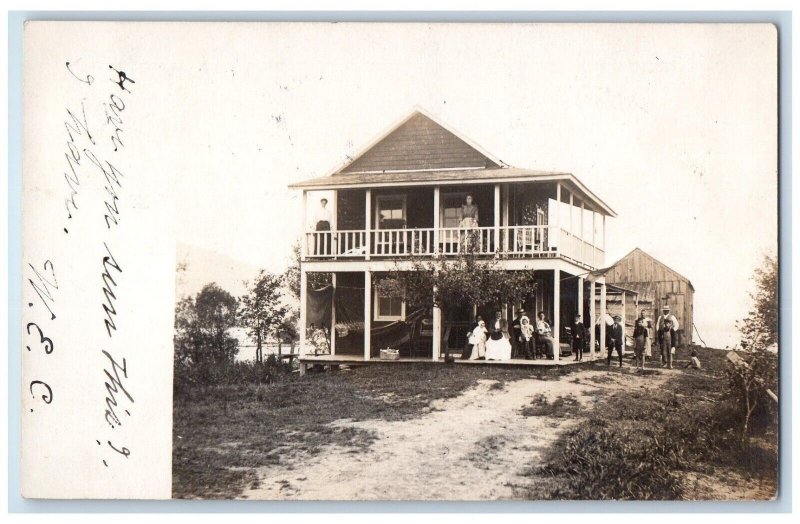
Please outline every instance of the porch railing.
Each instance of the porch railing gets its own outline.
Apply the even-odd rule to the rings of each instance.
[[[468,249],[479,255],[492,255],[499,253],[514,257],[565,257],[592,267],[602,267],[604,260],[604,250],[560,227],[547,225],[542,226],[526,225],[522,226],[510,226],[467,228],[439,228],[438,232],[433,228],[357,230],[317,231],[306,233],[305,257],[311,259],[362,259],[366,257],[384,258],[440,255],[453,256]]]

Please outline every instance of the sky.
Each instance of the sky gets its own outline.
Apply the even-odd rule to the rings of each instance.
[[[695,289],[695,323],[701,336],[710,346],[723,347],[737,343],[734,322],[747,314],[752,273],[764,254],[777,252],[777,58],[775,29],[768,25],[507,25],[327,24],[294,26],[238,24],[191,31],[176,27],[172,38],[152,44],[163,74],[173,78],[168,115],[158,115],[175,158],[177,242],[271,271],[283,270],[302,228],[300,193],[286,188],[292,182],[327,175],[418,105],[511,166],[571,172],[616,211],[619,217],[607,220],[607,264],[638,246],[691,280]]]

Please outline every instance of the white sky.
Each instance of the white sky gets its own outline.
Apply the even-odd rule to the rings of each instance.
[[[721,347],[735,343],[734,321],[744,316],[749,306],[750,275],[764,252],[777,252],[777,83],[776,34],[772,26],[715,25],[670,26],[416,25],[267,25],[210,26],[202,33],[175,28],[170,39],[149,43],[163,72],[173,81],[168,116],[159,115],[170,146],[181,162],[177,180],[177,240],[273,271],[282,271],[301,228],[300,196],[285,187],[292,182],[327,174],[418,104],[513,167],[572,172],[620,215],[607,221],[608,264],[638,246],[691,279],[695,287],[695,321],[705,342]]]

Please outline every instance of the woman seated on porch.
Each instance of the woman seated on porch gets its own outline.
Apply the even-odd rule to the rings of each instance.
[[[486,360],[511,360],[511,348],[510,337],[508,329],[508,322],[502,318],[502,312],[497,310],[495,319],[493,320],[489,329],[489,339],[486,344]]]
[[[539,311],[536,326],[537,342],[543,344],[548,358],[553,358],[554,354],[554,340],[552,336],[552,331],[549,324],[545,320],[545,315],[543,311]]]

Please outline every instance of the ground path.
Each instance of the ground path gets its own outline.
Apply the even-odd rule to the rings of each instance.
[[[355,427],[375,432],[378,438],[367,450],[332,445],[322,453],[302,460],[292,459],[259,470],[260,486],[242,493],[242,498],[257,499],[342,500],[484,500],[518,498],[514,489],[531,484],[531,478],[522,475],[527,466],[538,463],[560,435],[578,422],[575,417],[523,416],[520,410],[538,395],[545,395],[551,402],[560,396],[574,395],[584,409],[590,409],[598,393],[622,389],[635,390],[657,389],[677,370],[642,376],[627,367],[623,373],[586,370],[545,380],[531,378],[499,384],[492,380],[484,380],[457,397],[434,402],[430,411],[417,418],[399,421],[372,420],[357,422],[341,420],[333,424]]]

